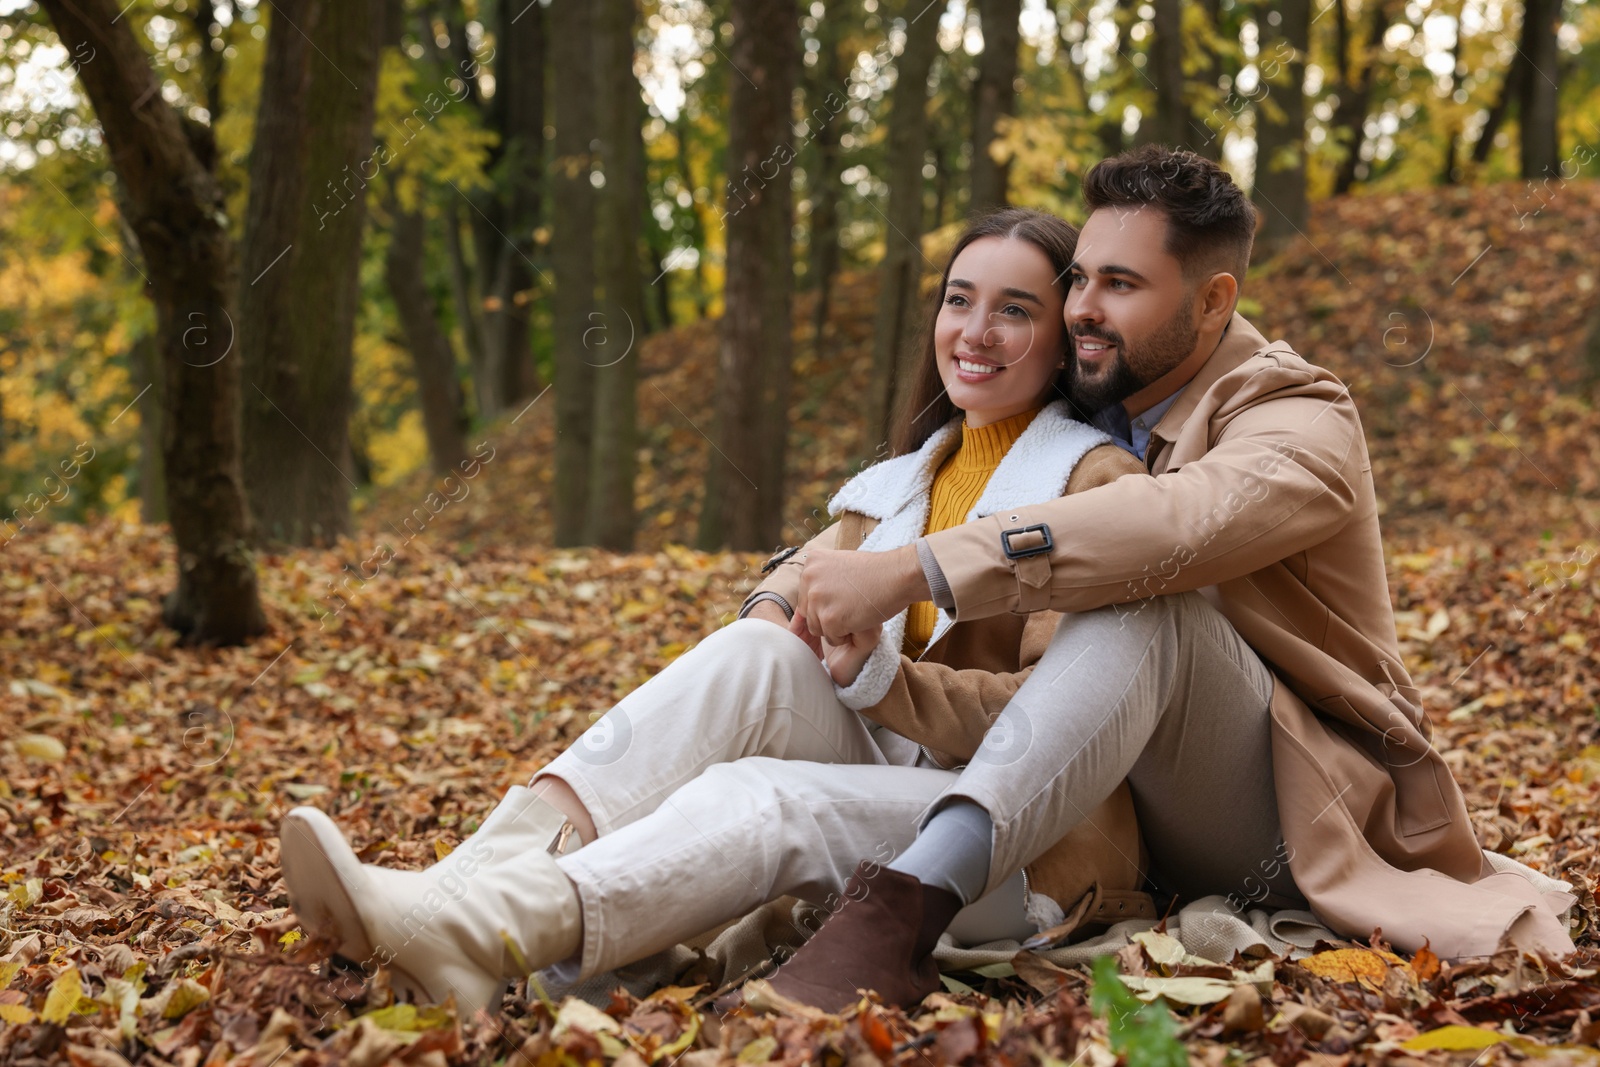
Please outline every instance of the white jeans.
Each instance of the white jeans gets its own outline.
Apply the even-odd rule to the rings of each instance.
[[[879,728],[839,702],[829,675],[802,639],[764,620],[740,620],[712,634],[625,698],[539,774],[558,776],[574,789],[595,822],[598,840],[558,860],[578,889],[584,918],[583,978],[626,964],[694,936],[780,896],[792,895],[835,909],[850,874],[862,858],[887,863],[915,838],[921,815],[959,776],[918,759],[918,748]],[[1034,928],[1022,917],[1021,872],[959,915],[952,933],[972,942],[1028,935]],[[875,738],[884,732],[888,754]]]
[[[831,907],[860,859],[887,863],[910,843],[937,800],[961,796],[983,805],[994,819],[996,841],[987,894],[958,915],[951,934],[967,943],[1032,933],[1023,915],[1020,868],[1057,840],[1129,774],[1154,863],[1185,896],[1234,891],[1280,843],[1268,745],[1269,673],[1226,622],[1196,593],[1147,601],[1138,612],[1111,609],[1065,616],[1048,652],[966,769],[937,769],[911,744],[841,705],[826,671],[800,638],[764,620],[740,620],[712,634],[622,701],[542,771],[570,784],[595,821],[598,840],[558,860],[578,889],[585,925],[581,975],[586,977],[640,959],[788,893]],[[1273,887],[1281,899],[1294,897],[1286,868]]]

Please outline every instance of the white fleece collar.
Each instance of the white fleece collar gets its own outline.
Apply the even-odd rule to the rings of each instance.
[[[961,418],[957,418],[936,430],[916,452],[890,459],[863,470],[843,486],[827,505],[831,516],[848,509],[880,521],[858,547],[864,551],[886,551],[910,545],[925,533],[931,506],[931,487],[936,471],[961,442]],[[1090,449],[1111,441],[1110,436],[1071,417],[1066,400],[1057,400],[1043,408],[1008,450],[964,521],[971,521],[1006,509],[1038,504],[1061,496],[1077,463]],[[884,624],[882,637],[853,685],[837,688],[841,701],[857,711],[875,705],[886,695],[898,671],[908,612],[904,610]],[[954,622],[950,615],[941,611],[928,647],[932,647]]]

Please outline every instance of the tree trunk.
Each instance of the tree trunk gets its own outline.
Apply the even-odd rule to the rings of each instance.
[[[374,151],[373,118],[380,54],[395,0],[304,0],[275,7],[269,42],[251,158],[251,202],[247,213],[244,258],[246,283],[241,302],[241,349],[247,382],[244,398],[244,468],[247,487],[266,542],[329,544],[350,531],[350,491],[354,486],[348,427],[353,406],[352,365],[367,187],[388,154]],[[320,43],[313,48],[302,34],[313,34]],[[317,27],[313,32],[293,11]]]
[[[1461,135],[1460,123],[1452,119],[1447,125],[1443,159],[1438,179],[1441,185],[1454,185],[1462,179],[1459,156]],[[1465,3],[1461,0],[1448,12],[1455,21],[1455,35],[1451,51],[1452,66],[1446,90],[1451,96],[1459,89],[1465,70],[1462,56],[1463,34],[1460,23]]]
[[[489,377],[485,371],[486,359],[482,342],[482,326],[479,312],[481,301],[475,288],[475,277],[472,264],[468,262],[461,236],[461,222],[458,208],[459,196],[445,199],[444,214],[446,245],[449,262],[453,306],[461,331],[469,366],[472,371],[473,393],[479,417],[485,419],[494,399],[489,388]]]
[[[1145,73],[1154,84],[1155,114],[1142,117],[1137,138],[1140,144],[1154,142],[1177,148],[1193,141],[1188,128],[1184,91],[1182,25],[1183,17],[1181,0],[1153,0],[1152,36]]]
[[[1096,125],[1096,135],[1101,144],[1104,155],[1109,158],[1118,155],[1124,150],[1125,142],[1122,113],[1107,112]],[[1133,17],[1134,0],[1117,0],[1108,16],[1112,33],[1107,53],[1120,56],[1124,49],[1126,23]],[[1083,80],[1085,92],[1084,98],[1086,109],[1090,95],[1086,75]],[[1084,17],[1086,34],[1092,23],[1086,11]]]
[[[1226,131],[1225,127],[1212,128],[1209,123],[1195,123],[1186,108],[1183,116],[1186,127],[1184,139],[1199,154],[1215,162],[1222,162]],[[1222,56],[1216,48],[1204,47],[1205,63],[1202,75],[1201,100],[1210,101],[1224,98],[1221,81],[1223,71]],[[1220,37],[1223,14],[1220,0],[1203,0],[1202,6],[1206,13],[1208,32]],[[1264,39],[1271,29],[1262,25],[1261,35]],[[1232,74],[1236,80],[1237,69]]]
[[[164,394],[162,366],[156,337],[146,334],[135,341],[131,348],[129,361],[134,375],[134,384],[142,394],[147,388],[153,393],[148,402],[140,405],[139,461],[137,471],[142,521],[149,524],[168,522],[165,481],[161,449],[163,423],[161,401]]]
[[[693,172],[688,149],[689,128],[686,101],[684,107],[680,108],[674,127],[678,166],[682,182],[691,195],[690,214],[690,234],[693,245],[697,253],[693,270],[693,282],[694,300],[697,318],[704,319],[708,313],[709,303],[705,279],[704,262],[707,252],[707,235],[699,203],[693,198],[700,188]]]
[[[1600,385],[1600,303],[1590,311],[1584,345],[1584,381],[1591,389]]]
[[[1306,182],[1304,74],[1310,34],[1310,0],[1288,0],[1274,5],[1281,17],[1278,27],[1269,27],[1264,16],[1257,21],[1263,27],[1258,68],[1271,84],[1263,86],[1262,104],[1256,107],[1257,150],[1253,197],[1264,218],[1259,234],[1264,252],[1305,230],[1308,219]]]
[[[217,24],[215,3],[211,0],[198,0],[189,15],[199,39],[199,55],[198,60],[210,124],[214,129],[222,115],[223,107],[222,87],[224,75],[225,51],[212,47],[214,39],[210,26]]]
[[[1557,176],[1561,163],[1558,124],[1559,85],[1560,75],[1557,39],[1561,18],[1561,0],[1525,0],[1522,51],[1528,60],[1528,71],[1523,83],[1524,92],[1520,107],[1520,155],[1521,175],[1526,180]]]
[[[384,202],[391,219],[390,243],[385,262],[386,279],[416,372],[417,390],[433,468],[438,473],[447,473],[467,458],[465,414],[454,349],[439,324],[433,297],[426,284],[423,268],[425,261],[425,221],[421,209],[405,212],[391,193]]]
[[[972,142],[972,161],[969,212],[975,214],[1003,207],[1007,204],[1007,180],[1010,164],[996,161],[992,154],[1000,122],[1013,113],[1018,55],[1021,0],[978,0],[984,46],[979,62]]]
[[[669,329],[674,325],[671,307],[672,285],[667,257],[671,254],[670,235],[649,219],[644,222],[646,236],[647,268],[649,276],[655,280],[647,291],[647,332],[651,333]]]
[[[937,229],[943,226],[947,212],[947,206],[954,200],[951,177],[954,169],[949,159],[949,154],[942,139],[936,135],[925,150],[925,154],[931,154],[935,170],[932,186],[932,205],[927,217],[930,229]]]
[[[584,355],[597,371],[594,430],[587,540],[601,547],[624,552],[632,549],[635,523],[634,488],[637,443],[636,402],[638,363],[637,342],[646,324],[641,272],[643,152],[641,140],[640,88],[634,71],[636,0],[602,0],[597,5],[596,61],[601,158],[605,180],[600,196],[599,272],[604,292],[600,330],[589,331]]]
[[[234,251],[226,231],[223,190],[192,149],[179,116],[162,98],[147,55],[114,0],[41,0],[69,54],[82,60],[77,72],[102,128],[107,152],[124,190],[129,225],[137,236],[157,319],[156,340],[162,372],[162,456],[167,478],[168,501],[178,558],[177,585],[163,605],[163,619],[190,643],[233,645],[266,631],[251,551],[254,533],[240,469],[239,360],[229,358],[236,322],[230,309],[235,275]]]
[[[819,119],[814,133],[815,161],[809,176],[811,194],[809,282],[815,292],[810,338],[813,353],[819,353],[829,315],[833,283],[839,267],[840,253],[839,205],[841,192],[839,132],[831,119]],[[830,94],[842,93],[847,77],[840,51],[844,19],[840,11],[841,0],[831,0],[828,10],[818,24],[819,58],[806,87],[808,111],[813,115],[831,111]]]
[[[701,548],[765,549],[778,543],[783,517],[783,468],[788,424],[787,399],[791,361],[792,225],[792,97],[797,78],[799,37],[795,0],[734,0],[730,8],[733,31],[730,59],[727,166],[725,306],[720,335],[714,449],[710,458],[698,540]]]
[[[1348,153],[1339,166],[1335,179],[1334,194],[1346,194],[1361,175],[1361,153],[1366,140],[1365,124],[1369,113],[1376,63],[1380,54],[1383,38],[1391,22],[1387,0],[1374,0],[1369,30],[1362,44],[1359,72],[1352,69],[1348,45],[1349,27],[1343,0],[1337,0],[1337,38],[1339,42],[1340,64],[1339,103],[1335,110],[1332,125],[1335,136],[1342,130]]]
[[[880,270],[880,289],[874,328],[873,364],[865,414],[868,433],[874,438],[886,437],[896,390],[896,379],[902,363],[916,357],[910,351],[920,306],[920,283],[925,260],[921,250],[924,214],[924,161],[928,133],[927,108],[929,75],[937,46],[938,12],[915,0],[901,7],[908,18],[904,50],[897,59],[884,164],[888,187],[887,209],[884,229],[885,251]]]
[[[554,268],[553,325],[556,419],[554,510],[555,541],[560,547],[583,543],[589,505],[597,371],[584,344],[596,322],[595,285],[596,191],[591,181],[592,157],[590,145],[596,127],[595,18],[592,0],[553,0],[550,9],[554,95],[554,158],[551,165],[552,215],[551,260]]]
[[[545,11],[542,5],[521,0],[499,0],[498,31],[504,48],[495,66],[496,88],[484,122],[500,136],[486,167],[498,176],[496,189],[480,198],[482,214],[474,213],[474,231],[485,299],[483,314],[486,417],[491,418],[518,407],[536,392],[537,384],[530,339],[530,317],[534,280],[534,232],[540,220],[545,118]],[[465,53],[465,28],[452,29],[452,43],[460,42],[457,53]]]
[[[1472,153],[1472,161],[1476,164],[1485,163],[1493,149],[1496,137],[1513,104],[1521,100],[1526,94],[1526,82],[1532,75],[1531,66],[1523,49],[1519,47],[1510,60],[1499,96],[1489,110]]]

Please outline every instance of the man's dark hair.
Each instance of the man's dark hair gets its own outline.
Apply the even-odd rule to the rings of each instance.
[[[1192,281],[1220,270],[1233,274],[1242,287],[1256,230],[1257,210],[1225,170],[1215,162],[1187,150],[1173,150],[1152,143],[1097,163],[1084,179],[1084,199],[1090,213],[1105,207],[1139,208],[1148,206],[1166,213],[1168,224],[1165,249],[1179,261],[1186,278]]]

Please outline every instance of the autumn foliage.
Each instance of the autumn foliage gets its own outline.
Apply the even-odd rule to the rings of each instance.
[[[507,786],[520,783],[617,699],[727,619],[755,578],[756,556],[689,552],[706,453],[704,414],[715,357],[714,326],[700,323],[646,341],[641,380],[640,552],[628,555],[548,549],[551,418],[541,404],[488,430],[476,474],[449,485],[420,474],[373,499],[351,541],[258,559],[271,635],[241,649],[181,650],[158,618],[174,565],[163,528],[106,521],[88,527],[36,522],[3,544],[0,599],[0,1064],[316,1064],[761,1064],[1165,1062],[1174,1045],[1205,1064],[1396,1062],[1446,1055],[1461,1063],[1550,1057],[1591,1063],[1600,1029],[1595,883],[1600,871],[1600,672],[1595,653],[1600,429],[1580,354],[1600,281],[1600,184],[1573,182],[1531,193],[1521,184],[1338,199],[1318,205],[1309,242],[1257,267],[1246,289],[1250,318],[1344,378],[1362,409],[1380,493],[1401,642],[1484,843],[1575,885],[1578,956],[1561,964],[1506,955],[1453,963],[1392,955],[1382,942],[1329,945],[1308,958],[1192,962],[1152,935],[1115,960],[1123,988],[1092,994],[1096,978],[1019,958],[1011,975],[969,975],[910,1015],[868,1003],[839,1017],[721,1018],[698,1006],[707,989],[551,1005],[520,983],[496,1021],[459,1020],[451,1010],[391,1004],[388,983],[325,975],[298,931],[278,871],[276,831],[286,807],[309,801],[335,812],[369,860],[418,868],[463,840]],[[870,357],[871,279],[842,284],[822,343],[798,335],[787,538],[816,530],[830,489],[873,452],[852,418]],[[1146,1013],[1120,997],[1159,999]]]

